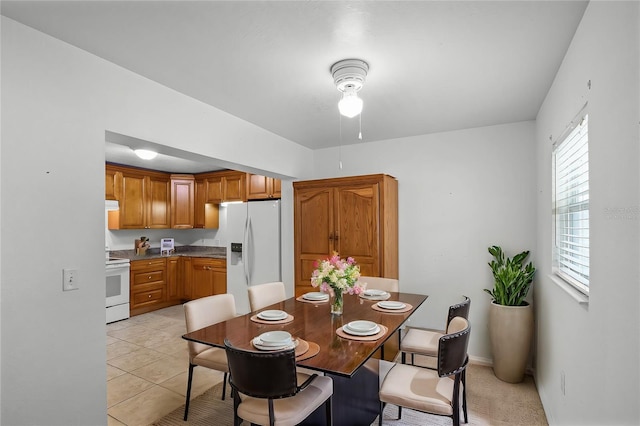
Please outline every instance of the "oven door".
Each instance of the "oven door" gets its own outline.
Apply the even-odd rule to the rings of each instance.
[[[114,306],[129,303],[129,271],[130,269],[128,264],[122,265],[107,265],[106,270],[106,307]]]

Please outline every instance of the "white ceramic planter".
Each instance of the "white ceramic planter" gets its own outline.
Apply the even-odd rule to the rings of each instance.
[[[491,302],[489,317],[489,330],[493,360],[493,369],[496,377],[503,381],[511,383],[518,383],[523,380],[529,356],[533,334],[534,325],[533,310],[531,305],[521,306],[505,306]]]

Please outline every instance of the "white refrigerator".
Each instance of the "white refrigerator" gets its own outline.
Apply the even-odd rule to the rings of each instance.
[[[280,200],[266,200],[227,205],[227,292],[234,295],[238,314],[245,314],[250,312],[247,292],[248,286],[281,280],[280,204]]]

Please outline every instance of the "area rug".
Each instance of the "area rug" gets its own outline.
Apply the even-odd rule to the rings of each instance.
[[[496,379],[490,367],[470,365],[467,372],[467,394],[469,421],[469,426],[510,425],[530,425],[543,426],[548,424],[531,376],[526,376],[523,383],[509,384]],[[190,405],[188,421],[183,422],[184,406],[180,407],[153,424],[155,426],[233,426],[233,403],[229,396],[224,402],[220,399],[222,388],[221,382],[192,400]],[[383,425],[404,426],[429,424],[439,426],[452,426],[451,418],[426,414],[403,408],[402,419],[397,420],[398,408],[392,405],[386,405],[383,415]],[[378,426],[377,418],[371,426]]]

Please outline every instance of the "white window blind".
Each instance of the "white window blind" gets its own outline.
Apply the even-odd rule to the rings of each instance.
[[[554,272],[566,281],[581,291],[588,294],[589,290],[589,172],[588,149],[588,115],[580,117],[577,124],[562,141],[554,149],[554,205],[555,229]]]

